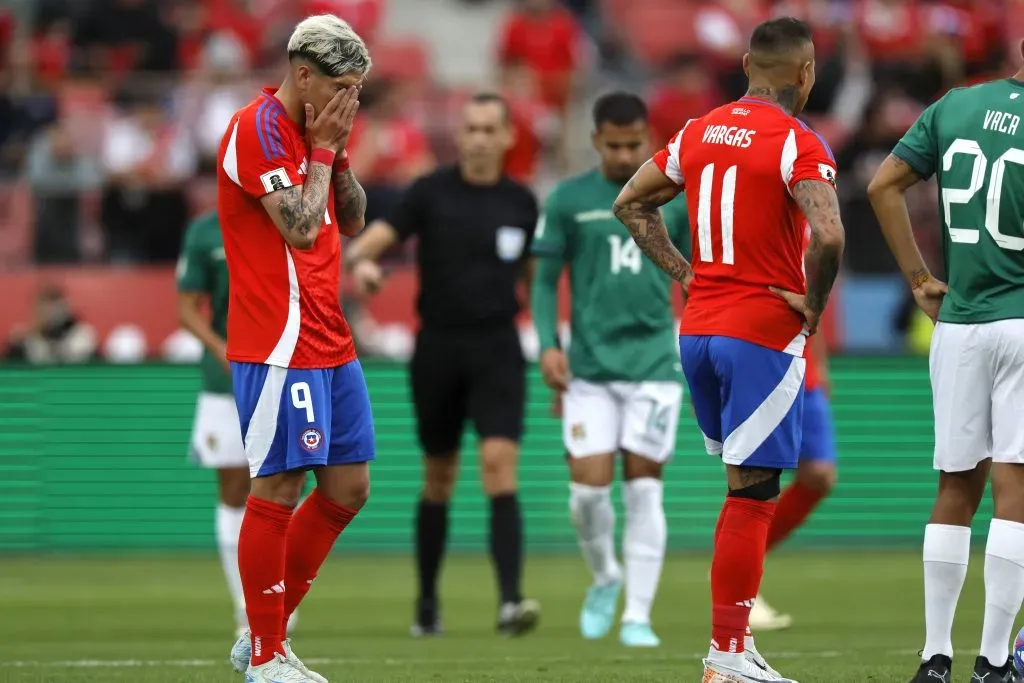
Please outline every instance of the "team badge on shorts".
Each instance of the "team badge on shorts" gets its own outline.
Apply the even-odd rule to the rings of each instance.
[[[216,435],[211,433],[212,434],[207,435],[206,442],[207,447],[212,451],[216,451],[218,448],[218,441]]]
[[[304,430],[300,436],[300,445],[306,450],[310,452],[316,452],[321,447],[323,439],[322,433],[317,428],[309,428]]]
[[[583,423],[576,423],[571,426],[571,435],[573,440],[578,441],[584,440],[586,436],[585,427]]]

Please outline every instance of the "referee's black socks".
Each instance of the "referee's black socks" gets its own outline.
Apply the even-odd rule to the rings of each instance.
[[[426,608],[431,611],[436,608],[436,598],[437,582],[446,544],[448,528],[448,514],[449,506],[447,502],[437,502],[421,500],[417,512],[416,545],[421,602],[427,603]]]
[[[523,560],[523,525],[516,493],[495,495],[491,500],[490,548],[497,576],[502,603],[519,603],[522,599],[520,589]]]

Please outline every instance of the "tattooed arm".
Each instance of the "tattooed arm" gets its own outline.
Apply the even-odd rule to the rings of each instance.
[[[344,236],[353,237],[362,231],[365,225],[366,196],[365,192],[357,180],[351,168],[347,170],[333,175],[334,199],[334,207],[339,229]]]
[[[890,154],[881,165],[868,187],[868,196],[885,238],[901,270],[914,289],[931,277],[914,236],[905,197],[905,191],[918,182],[920,178],[905,160]]]
[[[649,160],[637,172],[620,193],[613,206],[613,213],[629,230],[636,244],[657,266],[671,277],[685,284],[692,275],[692,267],[672,242],[659,208],[678,195],[683,190]]]
[[[819,314],[823,312],[840,266],[845,240],[845,235],[840,216],[838,201],[835,189],[831,184],[820,180],[801,180],[793,188],[793,196],[810,224],[812,235],[805,259],[807,282],[806,306],[809,310]]]
[[[287,243],[292,247],[302,250],[311,249],[325,221],[332,171],[330,166],[315,161],[310,164],[310,170],[303,186],[296,185],[273,192],[262,197],[261,202]]]

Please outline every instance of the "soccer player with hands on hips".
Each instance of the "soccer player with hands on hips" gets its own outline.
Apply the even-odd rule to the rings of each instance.
[[[559,184],[548,198],[532,250],[536,258],[531,307],[540,342],[540,365],[545,381],[557,394],[570,473],[570,511],[584,559],[593,578],[580,615],[580,631],[586,639],[605,637],[615,620],[619,592],[625,584],[625,605],[619,639],[627,646],[654,647],[661,643],[651,627],[651,608],[660,580],[667,535],[663,501],[662,468],[674,452],[682,393],[682,369],[674,349],[675,325],[670,294],[671,280],[643,255],[609,208],[622,187],[650,155],[648,115],[644,101],[631,93],[611,93],[600,98],[594,107],[593,143],[600,156],[600,166]],[[625,575],[617,560],[614,540],[615,513],[610,496],[618,453],[622,454],[625,508],[623,547]],[[563,269],[568,269],[572,289],[571,344],[567,353],[558,346],[557,289]],[[684,197],[678,197],[663,208],[672,242],[688,254],[688,222]]]
[[[798,467],[802,432],[805,354],[808,335],[815,334],[838,271],[845,241],[836,192],[836,166],[827,144],[794,116],[801,112],[814,84],[814,47],[807,24],[785,16],[762,23],[754,31],[742,63],[750,81],[747,95],[690,122],[625,185],[613,209],[651,260],[686,288],[688,295],[680,332],[681,358],[694,409],[709,454],[720,456],[726,466],[728,494],[715,531],[711,582],[712,632],[710,652],[704,662],[703,683],[789,681],[768,665],[755,648],[747,622],[760,585],[767,542],[780,491],[781,471]],[[693,267],[672,243],[659,208],[685,189],[691,218]],[[803,247],[806,224],[812,232],[806,255]]]
[[[306,683],[326,680],[303,665],[285,639],[287,619],[306,595],[335,542],[365,502],[369,491],[369,461],[374,460],[374,432],[369,396],[348,325],[339,306],[341,234],[351,236],[362,230],[366,196],[349,168],[345,148],[358,106],[359,90],[372,64],[365,45],[348,24],[330,14],[307,18],[296,27],[288,43],[288,73],[279,89],[267,89],[232,117],[218,155],[218,208],[229,275],[227,350],[251,483],[239,539],[238,557],[249,628],[233,646],[229,659],[249,683]],[[308,470],[314,473],[317,486],[296,510]]]
[[[1013,77],[952,90],[925,110],[879,168],[867,191],[887,242],[911,288],[917,305],[936,323],[929,355],[935,426],[934,468],[939,471],[938,492],[924,536],[923,557],[926,637],[920,666],[912,682],[952,679],[952,626],[970,555],[971,524],[990,478],[995,507],[986,542],[984,576],[986,598],[980,649],[970,680],[997,683],[1017,681],[1007,647],[1024,595],[1024,329],[1024,128],[1020,127],[1024,90],[1024,68]],[[942,225],[942,250],[947,284],[933,277],[917,246],[904,197],[907,188],[936,175]]]

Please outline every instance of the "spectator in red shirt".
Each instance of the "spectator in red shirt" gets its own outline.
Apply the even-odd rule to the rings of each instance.
[[[533,72],[522,62],[510,62],[503,71],[502,94],[508,104],[515,137],[515,142],[505,157],[505,173],[527,186],[534,180],[545,148],[555,142],[560,131],[559,115],[540,96]]]
[[[579,55],[583,33],[572,14],[551,0],[520,0],[521,7],[510,15],[502,29],[499,48],[499,62],[504,70],[514,64],[523,63],[535,74],[542,99],[549,105],[563,111],[571,95],[573,74],[579,66]]]
[[[664,147],[672,136],[690,119],[702,116],[720,103],[720,96],[708,73],[707,68],[700,56],[693,53],[682,53],[673,58],[667,65],[664,77],[655,87],[649,99],[649,114],[655,150]]]

